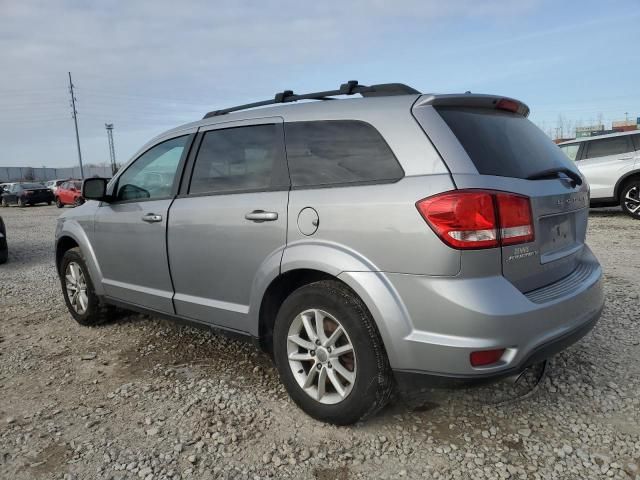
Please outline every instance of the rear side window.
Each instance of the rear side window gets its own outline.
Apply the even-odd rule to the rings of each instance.
[[[629,136],[617,136],[619,137],[614,137],[590,141],[586,151],[586,155],[585,158],[594,158],[620,154],[629,152],[633,150]]]
[[[567,156],[569,158],[574,161],[576,160],[577,155],[579,148],[580,144],[569,144],[571,145],[566,145],[560,146],[560,148]]]
[[[196,159],[190,185],[189,194],[197,194],[270,189],[274,187],[288,186],[284,154],[282,129],[280,125],[266,124],[209,131],[204,134]]]
[[[499,110],[479,108],[447,107],[436,107],[439,113],[464,148],[480,174],[520,178],[527,178],[544,170],[555,168],[576,168],[573,164],[549,138],[528,119],[517,114]]]
[[[631,135],[632,141],[633,141],[635,150],[640,151],[640,134],[633,134],[635,135]]]
[[[287,158],[293,187],[305,187],[375,182],[392,182],[404,177],[404,172],[390,149],[378,131],[371,125],[360,121],[336,120],[330,121],[290,122],[285,124],[285,131]]]

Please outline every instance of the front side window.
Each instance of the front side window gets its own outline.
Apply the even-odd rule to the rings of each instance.
[[[587,150],[585,158],[595,158],[620,154],[632,151],[628,136],[617,136],[619,137],[614,137],[590,141]]]
[[[171,196],[174,181],[180,160],[188,141],[189,136],[181,136],[156,145],[136,159],[118,179],[115,198],[120,201],[139,199],[143,200],[165,198]]]
[[[267,189],[288,186],[284,156],[282,130],[279,124],[265,124],[208,131],[204,135],[195,162],[188,194],[199,194]]]
[[[561,149],[571,160],[576,161],[576,159],[580,144],[572,144],[568,145],[564,145],[560,147]]]
[[[290,122],[285,124],[285,133],[288,163],[293,186],[301,187],[373,182],[392,182],[404,177],[404,172],[384,139],[374,127],[364,122],[347,120],[327,121]]]

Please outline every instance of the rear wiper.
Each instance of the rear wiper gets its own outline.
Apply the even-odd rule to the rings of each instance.
[[[569,168],[560,167],[556,167],[543,170],[537,173],[531,175],[526,178],[529,180],[533,180],[557,177],[559,173],[564,174],[572,180],[575,184],[580,185],[583,183],[582,177],[577,173]]]

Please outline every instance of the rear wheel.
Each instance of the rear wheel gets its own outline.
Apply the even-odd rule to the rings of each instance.
[[[74,206],[79,207],[77,206],[81,206],[84,202],[84,199],[80,197],[77,197],[74,201]]]
[[[640,219],[640,180],[634,180],[625,186],[622,192],[620,203],[623,211],[634,219]]]
[[[60,267],[60,280],[66,305],[73,318],[80,324],[86,326],[91,326],[100,324],[110,319],[113,308],[101,305],[99,299],[96,294],[83,257],[80,249],[76,247],[69,250],[63,256]]]
[[[57,207],[59,208],[63,208],[64,206],[64,205],[59,198],[60,197],[56,197],[55,202]]]
[[[9,207],[9,205],[6,199],[6,198],[3,197],[1,200],[1,203],[2,207]]]
[[[282,381],[292,398],[301,409],[316,419],[340,425],[349,425],[374,414],[387,404],[392,392],[392,385],[390,369],[382,341],[372,318],[366,307],[358,296],[343,284],[337,281],[321,281],[299,288],[284,301],[278,313],[274,330],[274,351],[275,361]]]
[[[21,197],[19,197],[17,201],[17,203],[18,207],[22,208],[26,206],[27,205]]]

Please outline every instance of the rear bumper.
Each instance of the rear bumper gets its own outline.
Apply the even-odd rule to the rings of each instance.
[[[417,379],[426,384],[464,384],[509,376],[564,349],[581,338],[593,328],[601,314],[604,304],[601,267],[589,249],[585,247],[580,264],[574,273],[551,285],[527,294],[521,292],[502,276],[465,279],[394,274],[387,274],[409,316],[410,324],[404,335],[394,335],[385,341],[392,341],[391,350],[395,352],[391,365],[399,384],[414,384]],[[505,348],[505,353],[497,363],[484,367],[472,367],[469,359],[472,351]]]
[[[517,375],[529,367],[541,362],[562,351],[579,340],[591,331],[596,324],[601,312],[598,312],[592,319],[579,327],[534,349],[526,359],[519,365],[496,372],[467,375],[445,375],[437,373],[429,373],[398,370],[394,370],[394,375],[399,391],[403,395],[410,395],[420,391],[436,388],[462,388],[489,383],[508,377]]]

